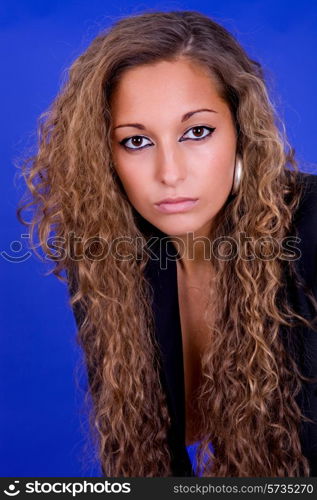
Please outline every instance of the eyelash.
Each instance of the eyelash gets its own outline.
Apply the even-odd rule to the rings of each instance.
[[[152,144],[147,144],[143,146],[139,147],[134,147],[132,148],[128,146],[126,146],[126,143],[131,139],[135,138],[135,137],[148,139],[144,136],[139,135],[135,135],[124,139],[118,143],[126,149],[130,151],[138,151],[144,149]],[[203,137],[199,138],[195,138],[184,139],[187,140],[200,141],[205,139],[211,136],[215,129],[214,127],[200,126],[194,126],[187,130],[184,134],[184,135],[194,129],[200,128],[205,129],[206,129],[210,132]],[[181,141],[179,142],[183,142],[185,141]]]

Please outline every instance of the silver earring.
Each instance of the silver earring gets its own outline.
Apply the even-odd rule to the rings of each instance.
[[[236,158],[235,166],[234,171],[234,177],[233,182],[232,189],[230,194],[234,195],[238,192],[241,181],[243,170],[243,165],[241,157],[238,155]]]

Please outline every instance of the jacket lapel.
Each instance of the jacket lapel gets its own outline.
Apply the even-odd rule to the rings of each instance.
[[[151,254],[155,254],[155,258],[150,258],[145,274],[153,290],[153,298],[152,307],[154,315],[156,339],[160,350],[159,355],[161,363],[161,382],[166,395],[172,421],[169,438],[173,465],[174,475],[194,475],[185,444],[185,400],[183,354],[181,328],[180,323],[177,282],[176,250],[169,238],[160,238],[151,248]]]

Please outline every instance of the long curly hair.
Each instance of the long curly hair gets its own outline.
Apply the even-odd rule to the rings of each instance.
[[[147,12],[120,19],[94,39],[89,46],[71,65],[68,77],[49,109],[40,115],[38,126],[38,147],[35,154],[24,159],[19,167],[28,188],[17,209],[17,218],[29,227],[33,248],[36,234],[46,257],[54,262],[52,273],[71,288],[70,304],[80,317],[77,339],[84,352],[89,382],[88,391],[92,404],[90,417],[91,433],[95,437],[103,473],[108,476],[138,477],[169,476],[173,474],[171,453],[168,440],[171,418],[159,375],[160,364],[155,337],[150,285],[145,276],[148,254],[144,251],[141,258],[119,259],[101,246],[120,238],[120,254],[128,256],[134,251],[136,238],[146,246],[147,237],[114,169],[111,148],[112,121],[111,112],[111,97],[117,83],[127,69],[164,60],[172,61],[182,57],[199,63],[208,68],[216,81],[219,94],[230,107],[237,131],[237,151],[243,160],[244,172],[238,195],[231,197],[218,214],[210,238],[226,235],[238,240],[242,232],[254,240],[270,237],[279,242],[292,231],[292,223],[303,192],[294,150],[288,142],[284,125],[279,118],[269,97],[262,66],[250,57],[227,30],[209,17],[195,11]],[[312,320],[301,315],[290,307],[285,289],[284,262],[281,258],[244,260],[238,255],[230,260],[212,258],[214,282],[210,288],[213,292],[205,317],[210,338],[202,359],[202,381],[197,391],[196,408],[201,435],[196,457],[198,476],[309,476],[309,463],[302,450],[299,431],[301,422],[307,418],[302,414],[297,399],[303,381],[307,380],[286,348],[279,332],[282,327],[296,333],[300,325],[314,326]],[[301,286],[305,286],[290,259],[286,266]],[[26,222],[21,213],[27,209],[32,209],[32,219]],[[210,442],[216,453],[211,453]]]

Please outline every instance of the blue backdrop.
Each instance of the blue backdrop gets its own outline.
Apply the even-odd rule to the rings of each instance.
[[[0,468],[1,476],[44,477],[96,476],[100,474],[98,461],[90,458],[92,446],[85,450],[87,425],[83,399],[86,383],[83,369],[76,371],[82,356],[75,343],[76,327],[69,305],[66,287],[53,276],[44,276],[49,267],[28,254],[24,227],[19,224],[15,215],[16,205],[23,191],[22,187],[14,182],[15,168],[12,161],[24,154],[25,150],[36,143],[36,119],[48,106],[58,91],[65,71],[98,33],[119,17],[139,13],[148,7],[159,10],[198,10],[214,18],[234,34],[252,57],[259,60],[264,66],[272,99],[285,124],[289,139],[296,149],[301,170],[316,173],[316,146],[317,124],[316,115],[317,61],[316,57],[317,37],[317,3],[312,1],[291,2],[283,0],[239,1],[214,2],[210,1],[147,2],[139,3],[119,0],[114,8],[102,0],[82,0],[26,1],[4,0],[0,7],[0,43],[2,76],[0,80],[1,110],[1,220],[0,261],[2,282],[1,291],[0,327],[1,331],[0,387],[1,409]]]

